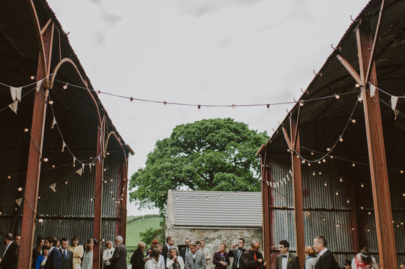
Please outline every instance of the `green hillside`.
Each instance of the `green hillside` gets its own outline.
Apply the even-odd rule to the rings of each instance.
[[[148,215],[144,216],[136,216],[138,217],[129,216],[127,222],[127,224],[126,245],[130,247],[132,246],[135,247],[140,241],[140,237],[139,233],[144,231],[150,228],[159,228],[161,220],[161,219],[162,218],[157,215]],[[149,246],[150,242],[144,242]]]

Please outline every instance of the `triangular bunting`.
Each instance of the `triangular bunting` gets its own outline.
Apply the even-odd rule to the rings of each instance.
[[[394,110],[395,120],[396,120],[400,112],[398,109],[396,109]]]
[[[62,143],[62,148],[61,152],[64,152],[66,145],[66,144],[63,140]]]
[[[9,108],[16,114],[17,114],[18,106],[18,101],[16,101],[14,102],[10,104],[9,103]]]
[[[36,86],[36,91],[39,92],[41,88],[42,82],[44,80],[39,80],[41,81],[37,81]]]
[[[374,86],[374,85],[370,83],[370,97],[374,97],[375,95],[376,90],[376,86]]]
[[[391,107],[394,112],[395,110],[397,105],[398,99],[398,97],[396,96],[391,96]]]
[[[23,198],[18,198],[20,199],[16,199],[15,201],[18,206],[22,206],[21,205]]]
[[[10,91],[12,100],[14,101],[19,100],[17,101],[21,102],[21,97],[22,87],[10,87]]]
[[[57,118],[53,117],[52,126],[51,124],[51,129],[54,129],[54,126],[57,124],[56,119]]]
[[[49,185],[49,188],[54,192],[56,192],[56,183],[52,183],[54,184]]]
[[[268,187],[270,185],[269,182],[270,181],[265,181]]]
[[[77,170],[76,173],[80,175],[82,175],[83,171],[83,168],[81,168]]]

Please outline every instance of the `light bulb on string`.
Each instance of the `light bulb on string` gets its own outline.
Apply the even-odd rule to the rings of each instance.
[[[233,103],[231,107],[234,109],[236,108],[236,105],[234,104]]]
[[[266,106],[267,110],[270,110],[270,104],[267,104]]]
[[[324,185],[326,188],[328,186],[327,182],[325,182]]]
[[[319,170],[318,175],[322,175],[322,172],[320,171]]]
[[[321,164],[321,161],[319,159],[318,164]]]
[[[352,167],[355,167],[356,165],[356,163],[354,161],[352,164]]]
[[[333,159],[335,157],[332,155],[330,155],[330,159]]]
[[[304,160],[302,160],[302,164],[305,164],[306,161]]]
[[[307,165],[310,166],[311,166],[311,163],[309,161]]]
[[[64,86],[63,84],[63,88],[65,91],[68,87],[68,84],[67,82]]]
[[[29,131],[28,127],[27,129],[26,127],[24,130],[25,133],[28,133]]]
[[[362,188],[366,187],[365,186],[362,182],[360,186],[362,187],[360,188]]]
[[[341,142],[345,141],[344,140],[342,136],[339,136],[339,141]]]
[[[323,159],[322,162],[325,163],[326,163],[326,159]]]
[[[400,170],[400,174],[404,174],[404,170]]]
[[[339,196],[339,192],[336,192],[335,195],[338,196]]]
[[[31,80],[35,80],[35,76],[33,75],[31,75],[30,78]]]
[[[12,177],[9,175],[7,178],[7,179],[11,179]]]
[[[53,100],[49,100],[48,103],[49,105],[53,105],[54,101],[53,103]]]
[[[338,101],[340,99],[340,95],[336,94],[335,93],[335,97]]]
[[[328,147],[326,150],[328,151],[326,152],[330,152],[331,150],[332,149]]]
[[[313,156],[314,154],[314,152],[309,153]]]
[[[201,110],[201,105],[197,105],[198,112],[199,111]]]
[[[354,119],[351,119],[351,122],[354,124],[357,122],[356,119],[352,118]]]
[[[350,203],[350,199],[346,200],[346,203],[349,204]]]
[[[364,210],[364,207],[362,206],[359,208],[362,210]]]
[[[343,183],[341,182],[343,182],[343,178],[341,177],[340,176],[339,182]]]
[[[316,172],[315,171],[311,174],[314,176],[316,176]]]
[[[304,106],[304,102],[302,101],[299,103],[301,107]]]
[[[22,192],[23,188],[22,187],[18,187],[17,191],[18,189],[18,192]]]

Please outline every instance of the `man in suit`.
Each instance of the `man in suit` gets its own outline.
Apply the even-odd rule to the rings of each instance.
[[[283,240],[279,242],[280,255],[277,256],[277,262],[276,269],[300,269],[299,262],[299,260],[297,256],[291,253],[289,253],[289,245],[288,241],[284,240]]]
[[[114,252],[113,256],[110,261],[111,263],[111,268],[114,269],[127,269],[127,262],[126,264],[127,253],[125,245],[123,244],[123,240],[122,236],[118,235],[115,239],[116,246]]]
[[[195,242],[193,242],[189,244],[189,246],[190,252],[186,255],[185,262],[185,269],[205,269],[206,267],[206,262],[204,254],[200,251],[197,251],[197,246]]]
[[[4,245],[5,243],[6,247],[0,258],[0,268],[3,269],[15,269],[17,268],[18,256],[19,248],[17,244],[13,240],[13,234],[9,233],[5,236],[4,241]]]
[[[245,269],[265,269],[266,263],[261,252],[259,252],[260,247],[260,243],[256,241],[253,241],[249,250],[244,252],[241,257],[240,263],[240,268]]]
[[[186,255],[189,254],[190,250],[190,242],[191,242],[190,238],[186,238],[185,241],[185,247],[181,247],[179,246],[180,251],[180,255],[183,259],[185,262]]]
[[[145,267],[145,261],[144,250],[146,245],[144,242],[140,242],[138,245],[138,247],[132,256],[130,262],[132,266],[132,269],[144,269]]]
[[[172,236],[168,236],[167,238],[166,236],[166,244],[163,246],[162,251],[162,256],[164,257],[164,261],[165,265],[166,265],[168,254],[170,250],[174,245],[174,238],[173,240]]]
[[[62,269],[73,269],[73,252],[68,249],[69,243],[68,239],[66,238],[62,238],[61,241],[61,245],[62,263]]]
[[[237,249],[235,244],[232,245],[232,249],[228,252],[229,257],[233,257],[232,269],[240,269],[240,260],[242,255],[246,250],[244,247],[245,241],[243,238],[239,238],[238,243],[238,245]]]
[[[315,266],[315,269],[338,269],[339,267],[334,257],[331,252],[327,249],[327,243],[326,239],[322,236],[319,236],[314,239],[314,244],[313,246],[315,250],[318,254],[318,261]]]
[[[58,239],[54,237],[50,237],[46,239],[49,242],[50,246],[49,256],[48,257],[45,264],[45,269],[62,269],[62,255],[59,249],[57,248],[56,247],[58,243]]]

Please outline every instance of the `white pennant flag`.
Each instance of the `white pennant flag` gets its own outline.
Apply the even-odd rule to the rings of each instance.
[[[279,188],[280,184],[279,186],[279,182],[276,182],[275,184],[276,188]]]
[[[9,108],[16,114],[17,114],[18,106],[18,101],[16,101],[14,102],[10,104],[9,103]]]
[[[41,81],[37,81],[36,86],[36,91],[39,92],[41,88],[42,82],[44,80],[39,80]]]
[[[394,110],[395,120],[396,120],[398,116],[400,111],[397,109]]]
[[[76,159],[73,155],[73,167],[76,167],[75,161],[76,163]]]
[[[376,90],[376,86],[374,86],[374,85],[370,83],[370,97],[374,97],[375,95]]]
[[[52,183],[54,184],[49,185],[49,188],[54,192],[56,192],[56,183]]]
[[[269,181],[265,181],[268,187],[270,185]]]
[[[17,101],[21,102],[21,97],[22,87],[10,87],[10,91],[12,100],[14,101],[19,100]]]
[[[18,198],[20,199],[16,199],[15,201],[18,206],[20,206],[22,202],[23,198]]]
[[[273,188],[274,188],[274,182],[270,182],[270,187]]]
[[[283,183],[287,184],[285,183],[287,183],[286,178],[283,178],[282,182],[283,180]]]
[[[83,171],[83,168],[81,168],[77,170],[76,173],[80,175],[82,175]]]
[[[66,145],[66,144],[63,140],[62,143],[62,148],[61,152],[64,152]]]
[[[56,119],[57,118],[53,117],[53,121],[51,127],[51,129],[54,129],[54,126],[57,124]]]
[[[391,107],[394,112],[395,110],[397,105],[398,99],[398,97],[396,96],[391,96]]]
[[[90,174],[92,171],[92,164],[90,163],[88,164],[89,166]]]

